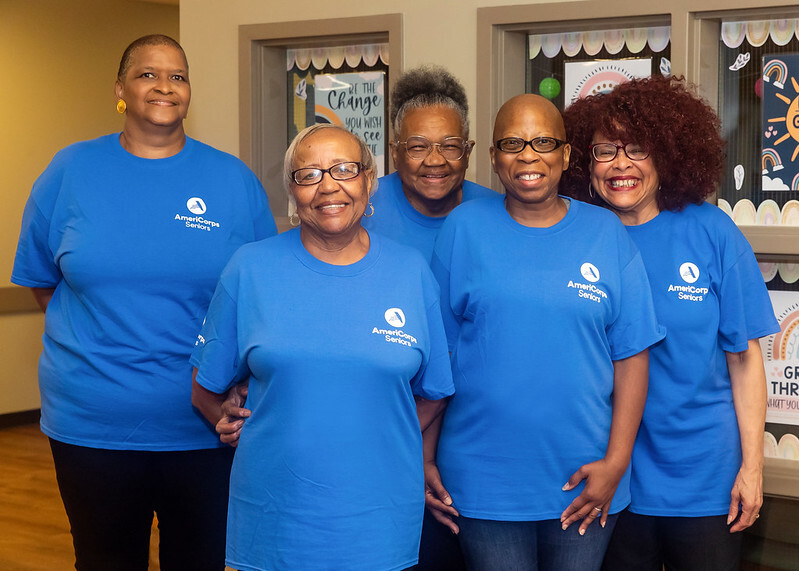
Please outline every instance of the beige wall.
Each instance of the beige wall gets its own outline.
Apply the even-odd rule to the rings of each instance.
[[[177,5],[120,0],[0,0],[0,67],[3,71],[0,92],[0,189],[4,200],[0,215],[0,298],[8,298],[8,286],[22,211],[33,181],[46,166],[56,151],[71,143],[121,129],[122,121],[114,109],[115,101],[112,89],[120,56],[126,45],[135,38],[148,33],[164,33],[178,37],[179,13]],[[40,402],[35,380],[43,320],[37,313],[0,314],[0,414],[37,408]]]
[[[321,19],[403,13],[404,21],[404,64],[406,68],[425,63],[438,63],[447,67],[464,83],[473,108],[477,86],[476,68],[477,50],[476,42],[477,8],[513,4],[536,4],[536,1],[515,2],[507,0],[410,0],[403,2],[392,0],[371,0],[367,2],[332,3],[324,0],[305,0],[301,3],[258,0],[181,0],[181,26],[183,45],[194,62],[193,83],[196,97],[193,103],[192,133],[205,141],[229,152],[238,153],[238,26],[242,24],[256,24],[315,19]],[[476,151],[487,153],[487,146],[481,146]],[[474,109],[470,118],[474,120]]]

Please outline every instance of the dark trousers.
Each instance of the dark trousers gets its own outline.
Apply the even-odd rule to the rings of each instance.
[[[425,508],[420,548],[418,571],[465,571],[466,567],[460,547],[458,536],[452,533],[447,527],[440,523]]]
[[[154,513],[157,514],[160,538],[159,554],[162,571],[224,570],[228,483],[234,449],[229,447],[204,450],[157,452],[95,449],[67,444],[50,439],[59,488],[71,527],[76,558],[76,568],[80,571],[146,571],[148,567],[150,534]]]
[[[603,571],[660,571],[664,569],[668,571],[732,571],[740,568],[741,533],[730,533],[726,521],[727,515],[701,517],[671,517],[638,515],[625,510],[621,513],[616,525],[604,560]]]

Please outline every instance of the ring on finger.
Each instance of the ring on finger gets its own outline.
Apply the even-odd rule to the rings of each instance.
[[[599,513],[603,512],[602,511],[602,509],[598,507],[596,507],[596,506],[592,509],[598,512]]]

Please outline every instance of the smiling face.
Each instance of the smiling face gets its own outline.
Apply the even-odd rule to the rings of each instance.
[[[402,182],[403,190],[410,203],[423,214],[431,216],[446,215],[449,211],[460,203],[462,186],[469,161],[470,148],[460,160],[446,160],[435,148],[425,159],[413,159],[408,156],[404,146],[392,144],[391,149],[393,161]],[[433,143],[441,143],[447,137],[464,137],[463,127],[459,113],[454,108],[436,105],[434,106],[411,109],[405,114],[397,137],[399,141],[407,141],[408,137],[421,136]]]
[[[509,211],[516,209],[524,210],[534,208],[545,207],[557,199],[558,187],[562,172],[568,168],[570,152],[570,146],[565,144],[552,151],[538,153],[529,144],[519,153],[502,152],[493,145],[490,150],[493,169],[499,177],[506,191],[506,204]],[[515,137],[528,141],[538,137],[553,137],[561,140],[565,140],[565,130],[560,113],[549,101],[539,96],[528,94],[515,97],[505,103],[498,113],[493,134],[493,142],[504,138]]]
[[[115,91],[117,98],[125,100],[127,107],[126,120],[143,129],[153,126],[162,127],[181,127],[188,110],[191,96],[187,63],[181,51],[171,45],[145,45],[138,48],[132,53],[130,65],[122,79],[116,82]]]
[[[629,159],[623,150],[618,150],[615,158],[608,162],[601,162],[591,159],[591,185],[611,209],[615,211],[625,225],[635,225],[642,224],[654,218],[659,212],[657,201],[657,193],[660,184],[658,174],[651,155],[645,159],[636,161]],[[610,140],[605,136],[598,132],[593,135],[592,144],[607,142],[622,145],[630,141]]]
[[[337,238],[360,229],[360,223],[369,200],[369,191],[374,174],[372,171],[362,171],[358,176],[350,180],[340,181],[332,179],[329,173],[324,173],[320,182],[307,186],[290,183],[290,191],[296,203],[302,232],[321,241]],[[344,162],[362,162],[360,147],[352,135],[340,129],[322,129],[304,139],[297,148],[292,164],[292,170],[303,168],[313,168],[328,169],[332,166]]]

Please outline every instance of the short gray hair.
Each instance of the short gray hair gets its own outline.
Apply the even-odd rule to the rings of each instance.
[[[428,65],[418,67],[407,71],[398,79],[391,93],[391,103],[390,118],[394,131],[395,137],[399,137],[404,116],[409,110],[437,106],[447,107],[456,111],[460,116],[462,133],[465,138],[469,137],[468,101],[464,87],[450,72],[441,66]]]

